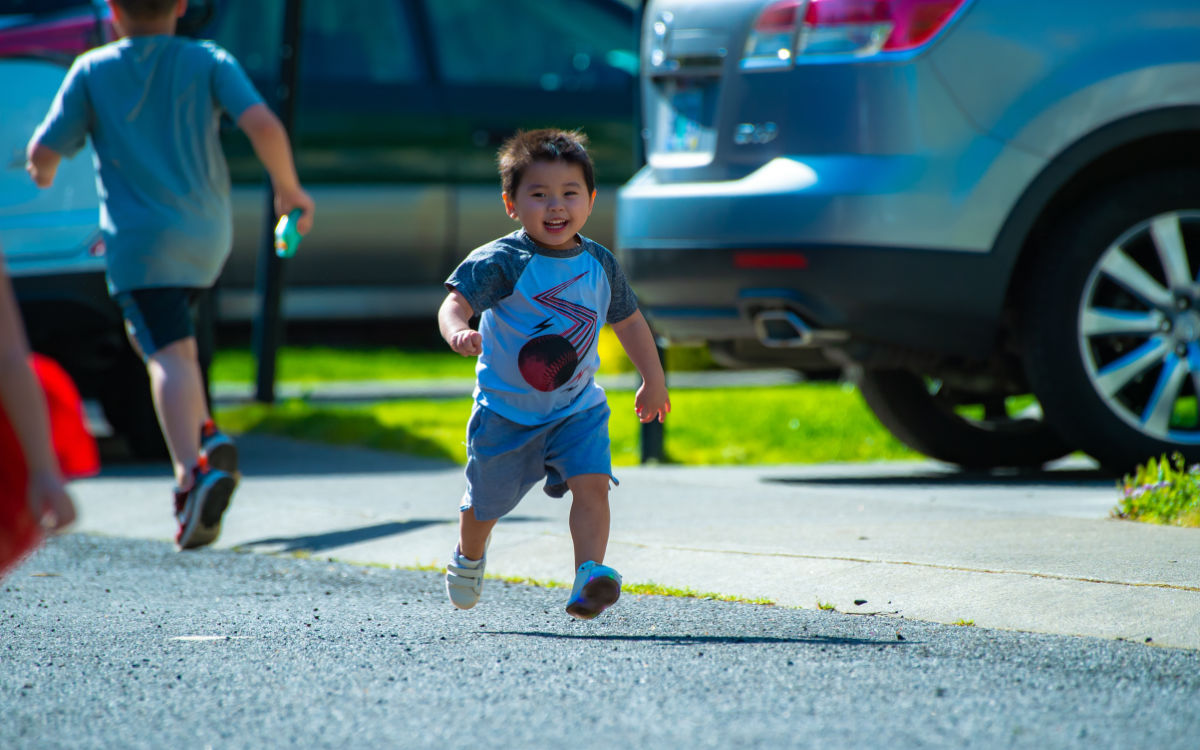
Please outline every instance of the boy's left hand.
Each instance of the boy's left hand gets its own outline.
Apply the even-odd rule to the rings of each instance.
[[[635,398],[635,412],[640,422],[648,423],[656,419],[660,424],[664,421],[666,414],[671,411],[669,396],[665,386],[652,387],[643,381],[642,386],[637,390]]]

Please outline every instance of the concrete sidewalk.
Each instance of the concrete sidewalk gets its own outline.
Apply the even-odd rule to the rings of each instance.
[[[1109,520],[1116,498],[1114,483],[1078,461],[1036,475],[1004,478],[963,475],[933,462],[880,464],[725,468],[642,467],[617,469],[621,486],[612,492],[613,523],[608,560],[631,583],[647,583],[775,601],[779,605],[812,608],[831,605],[841,611],[1027,631],[1116,638],[1200,650],[1200,531]],[[456,508],[463,489],[461,467],[402,456],[250,436],[240,440],[244,477],[216,547],[306,555],[393,566],[442,565],[456,538]],[[77,531],[169,541],[174,533],[165,466],[114,465],[100,477],[73,484],[82,513]],[[536,489],[497,527],[489,557],[488,574],[568,582],[573,572],[567,501],[550,499]],[[494,584],[479,606],[501,593]]]

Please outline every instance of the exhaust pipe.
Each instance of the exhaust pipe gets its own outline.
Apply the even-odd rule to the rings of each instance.
[[[791,348],[811,345],[813,338],[813,331],[796,313],[785,309],[771,309],[758,312],[753,317],[753,322],[758,339],[764,346],[772,348]]]

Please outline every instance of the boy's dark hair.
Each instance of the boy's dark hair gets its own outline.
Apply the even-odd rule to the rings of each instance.
[[[586,150],[587,136],[579,131],[570,131],[549,128],[530,131],[519,131],[505,142],[499,151],[498,160],[503,192],[514,197],[524,171],[534,161],[554,162],[559,161],[581,165],[589,196],[595,189],[594,166]]]
[[[118,6],[122,11],[132,19],[139,20],[150,20],[159,19],[173,14],[177,5],[177,0],[113,0],[114,4]]]

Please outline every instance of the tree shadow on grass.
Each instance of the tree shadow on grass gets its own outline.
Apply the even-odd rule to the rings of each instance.
[[[294,405],[290,403],[259,416],[246,427],[245,432],[250,434],[274,436],[315,443],[348,447],[355,447],[408,455],[454,463],[456,457],[442,445],[402,426],[384,424],[372,412],[310,411],[307,405]]]
[[[325,476],[343,474],[388,474],[420,471],[461,470],[461,465],[445,455],[444,451],[429,449],[436,456],[425,456],[352,445],[334,445],[314,439],[296,439],[269,434],[255,432],[234,436],[239,452],[239,467],[244,477]],[[119,455],[112,457],[102,455],[102,477],[170,477],[170,465],[167,461],[156,462],[138,461]]]

